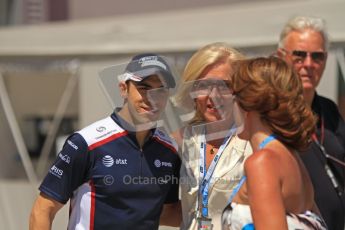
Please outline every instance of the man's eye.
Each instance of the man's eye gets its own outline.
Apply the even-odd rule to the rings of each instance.
[[[299,63],[303,62],[303,58],[302,58],[297,57],[293,59],[294,64],[295,63]]]

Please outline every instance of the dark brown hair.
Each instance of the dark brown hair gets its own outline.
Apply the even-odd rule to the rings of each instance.
[[[315,130],[316,119],[309,105],[307,105],[303,97],[303,87],[300,79],[288,65],[281,59],[272,56],[267,58],[261,57],[236,62],[236,71],[231,77],[232,89],[237,101],[242,109],[246,111],[255,111],[259,113],[262,121],[275,133],[278,139],[290,147],[298,150],[302,150],[306,148],[310,142],[311,136]]]

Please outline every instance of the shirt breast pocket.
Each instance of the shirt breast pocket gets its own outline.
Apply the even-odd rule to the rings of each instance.
[[[214,184],[213,186],[213,190],[214,189],[221,192],[228,192],[234,188],[239,182],[241,179],[242,175],[238,175],[225,176],[217,179]]]

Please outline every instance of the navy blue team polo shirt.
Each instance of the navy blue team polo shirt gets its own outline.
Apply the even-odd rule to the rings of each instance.
[[[70,199],[70,216],[68,229],[98,229],[102,230],[111,229],[158,229],[160,214],[164,203],[173,203],[178,201],[178,179],[181,162],[177,154],[177,145],[165,133],[158,129],[153,129],[151,135],[140,150],[134,134],[123,128],[123,121],[114,112],[111,116],[97,122],[71,135],[66,141],[54,164],[40,186],[40,191],[58,202],[65,203]]]

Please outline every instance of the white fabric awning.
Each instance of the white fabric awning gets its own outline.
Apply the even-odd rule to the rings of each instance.
[[[0,29],[0,56],[27,55],[76,55],[134,53],[143,51],[170,52],[193,50],[210,42],[221,41],[228,42],[236,47],[250,47],[273,46],[277,43],[280,31],[284,23],[291,17],[295,15],[302,15],[319,16],[326,19],[331,37],[331,42],[345,44],[345,13],[345,0],[291,0],[289,1],[260,1],[256,3],[252,1],[222,6],[183,10],[171,12],[130,15],[118,17],[75,21],[29,26],[11,27]]]

